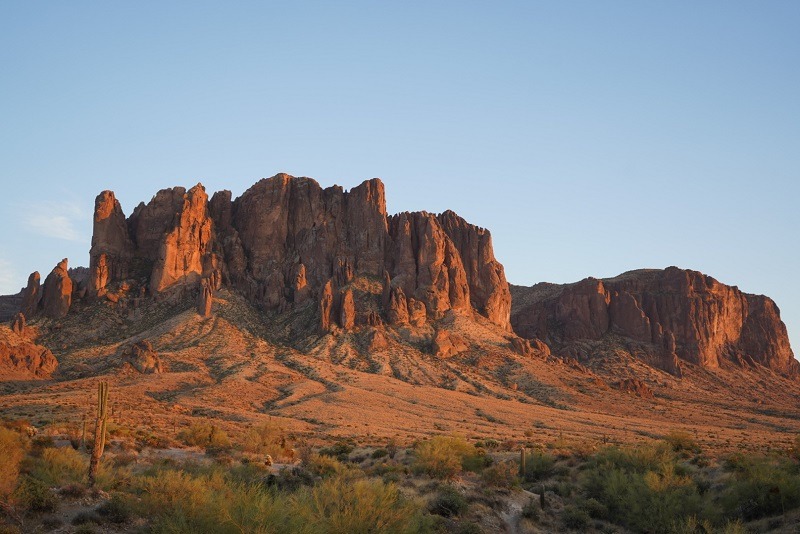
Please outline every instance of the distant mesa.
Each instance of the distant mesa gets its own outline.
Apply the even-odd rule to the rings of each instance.
[[[725,361],[744,366],[760,365],[786,375],[797,376],[800,367],[791,350],[786,329],[775,303],[767,297],[742,293],[738,288],[725,285],[711,277],[695,271],[670,267],[664,270],[644,270],[632,271],[610,279],[589,278],[573,284],[560,285],[543,283],[530,287],[512,286],[513,299],[512,326],[522,337],[543,339],[557,352],[563,352],[584,361],[603,351],[603,342],[618,346],[635,347],[646,354],[650,364],[680,377],[682,363],[687,362],[706,368],[719,368]]]

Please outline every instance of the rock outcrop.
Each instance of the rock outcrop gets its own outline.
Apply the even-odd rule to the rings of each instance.
[[[20,312],[27,318],[33,317],[37,313],[39,304],[41,299],[41,292],[40,275],[38,271],[31,273],[28,279],[27,285],[23,291],[22,300],[20,307]]]
[[[448,210],[438,216],[439,222],[458,250],[467,278],[472,306],[494,323],[510,331],[511,294],[505,276],[503,266],[494,257],[491,235],[488,230],[470,224],[453,212]]]
[[[103,296],[110,280],[123,280],[127,278],[134,250],[128,230],[127,223],[119,202],[112,191],[104,191],[96,197],[93,221],[93,233],[90,254],[90,272],[88,290],[89,296]]]
[[[619,382],[616,386],[618,390],[646,399],[652,399],[654,396],[653,392],[645,382],[635,378],[625,378]]]
[[[123,362],[128,364],[141,374],[159,374],[165,371],[159,356],[153,348],[151,343],[145,339],[129,346],[124,349],[121,356]]]
[[[469,349],[467,345],[460,337],[445,330],[437,329],[434,335],[432,346],[432,351],[437,357],[448,358]]]
[[[35,343],[24,331],[20,333],[5,326],[0,326],[0,375],[5,380],[21,380],[49,378],[56,369],[58,362],[50,350],[43,346]]]
[[[340,309],[340,318],[339,323],[342,328],[347,329],[352,329],[356,323],[356,308],[352,289],[347,289],[342,295]]]
[[[187,190],[181,187],[161,190],[147,204],[141,203],[126,220],[115,194],[106,190],[96,197],[87,295],[92,297],[112,294],[125,299],[125,294],[109,288],[127,284],[138,295],[137,287],[154,296],[180,288],[197,292],[202,280],[208,279],[213,293],[225,283],[262,309],[283,311],[316,302],[320,310],[320,328],[328,332],[335,324],[345,329],[380,324],[420,326],[453,310],[464,313],[478,312],[504,329],[509,329],[510,298],[502,267],[494,258],[489,233],[448,212],[438,216],[422,212],[387,216],[384,186],[379,179],[368,180],[347,192],[337,186],[323,189],[315,180],[281,174],[258,182],[234,200],[229,190],[215,193],[209,201],[202,184]],[[384,293],[377,300],[350,286],[359,276],[384,278]],[[201,296],[198,311],[204,316],[209,300]],[[30,288],[31,300],[37,290]]]
[[[26,323],[25,315],[21,313],[17,313],[14,317],[11,323],[11,331],[19,335],[23,335],[25,333]]]
[[[46,279],[42,287],[42,299],[41,303],[44,315],[49,318],[54,319],[60,319],[67,315],[72,302],[73,284],[68,272],[68,259],[63,259],[52,271]]]
[[[212,283],[209,278],[205,278],[201,281],[200,292],[198,297],[197,310],[198,314],[203,317],[211,317],[211,312],[213,300],[213,290]]]
[[[331,330],[333,324],[334,306],[334,300],[332,280],[329,280],[324,286],[320,300],[319,309],[320,307],[320,332],[324,334]]]
[[[171,221],[164,225],[165,229],[158,243],[157,253],[154,257],[155,262],[150,281],[151,292],[158,293],[178,284],[189,284],[199,282],[204,270],[204,263],[209,261],[207,257],[211,252],[212,224],[208,211],[208,198],[202,185],[198,184],[183,194],[181,188],[176,188],[163,206],[155,205],[151,211],[145,211],[140,219],[140,225],[145,225],[146,221],[145,216],[153,213],[156,218],[149,223],[161,228],[166,217],[161,216],[177,206]]]
[[[589,278],[577,283],[562,286],[544,283],[528,288],[512,286],[515,303],[511,318],[514,330],[523,337],[542,339],[555,348],[562,349],[576,342],[615,338],[640,345],[645,348],[651,362],[672,374],[680,375],[680,361],[690,362],[706,368],[718,368],[722,361],[749,362],[760,364],[785,375],[796,376],[800,370],[800,364],[794,359],[786,331],[774,302],[767,297],[746,294],[699,272],[670,267],[664,270],[648,270],[632,271],[614,278],[601,280]]]

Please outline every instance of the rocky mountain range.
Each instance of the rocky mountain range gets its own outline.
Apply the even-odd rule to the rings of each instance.
[[[315,180],[281,174],[258,182],[234,200],[228,190],[208,196],[202,185],[164,189],[126,216],[111,190],[96,196],[89,268],[71,268],[65,258],[44,278],[33,272],[21,294],[0,298],[0,312],[13,323],[0,338],[0,376],[5,380],[56,380],[78,389],[83,380],[115,372],[126,385],[132,372],[152,388],[154,376],[173,376],[160,395],[134,390],[148,410],[160,409],[147,395],[179,404],[192,400],[206,410],[214,395],[200,392],[220,380],[235,380],[237,390],[252,392],[224,403],[248,402],[239,411],[270,405],[270,415],[295,418],[300,407],[349,395],[356,372],[383,378],[379,390],[393,389],[396,379],[413,387],[434,387],[446,407],[449,393],[496,399],[514,413],[531,402],[549,409],[597,403],[598,395],[609,398],[609,413],[621,410],[614,390],[644,398],[697,397],[697,391],[731,392],[726,401],[737,402],[731,382],[743,377],[764,390],[759,401],[795,387],[800,366],[794,358],[777,306],[769,297],[746,294],[698,272],[676,268],[632,271],[610,279],[589,278],[573,284],[508,285],[502,265],[494,256],[490,231],[470,224],[450,210],[438,215],[424,212],[387,214],[383,182],[374,178],[348,191],[337,186],[322,188]],[[403,423],[386,422],[387,430]]]
[[[363,326],[419,324],[442,318],[447,311],[480,314],[503,330],[582,361],[592,358],[592,343],[612,334],[623,344],[639,343],[651,364],[679,376],[682,361],[715,369],[723,358],[741,365],[762,365],[786,375],[797,375],[800,365],[794,358],[777,306],[768,297],[745,294],[698,272],[678,269],[632,271],[609,280],[587,279],[574,284],[561,285],[542,283],[529,288],[507,284],[502,264],[495,259],[489,231],[470,224],[450,210],[438,215],[422,212],[387,215],[383,182],[374,178],[348,191],[336,186],[323,189],[315,180],[281,174],[258,182],[234,201],[229,191],[217,192],[209,199],[202,184],[188,190],[178,187],[159,191],[147,204],[140,203],[127,219],[112,191],[103,191],[96,199],[89,269],[68,270],[68,260],[58,263],[41,285],[39,272],[32,273],[22,294],[19,311],[27,318],[42,316],[55,320],[65,317],[76,300],[105,299],[134,307],[142,298],[197,297],[199,313],[210,316],[214,293],[224,285],[235,289],[260,309],[286,311],[313,301],[318,309],[320,331]],[[381,285],[380,293],[366,291],[352,283],[359,276]],[[514,343],[522,351],[529,343]]]

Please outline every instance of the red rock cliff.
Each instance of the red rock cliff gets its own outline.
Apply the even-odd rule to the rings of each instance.
[[[800,368],[791,351],[785,326],[781,321],[777,307],[769,297],[746,294],[699,272],[671,267],[664,270],[648,270],[632,271],[611,279],[600,280],[589,278],[577,283],[565,285],[539,284],[530,288],[513,287],[514,303],[511,319],[514,330],[523,337],[543,339],[556,348],[581,340],[598,340],[610,334],[617,334],[623,338],[650,345],[652,353],[662,361],[660,367],[676,372],[673,354],[679,359],[710,368],[718,368],[722,360],[744,363],[758,363],[786,375],[797,375]]]
[[[222,283],[237,289],[253,303],[265,309],[287,309],[312,299],[325,310],[322,325],[324,331],[336,323],[344,327],[393,319],[414,324],[440,317],[450,309],[468,313],[475,310],[505,329],[509,329],[510,298],[502,267],[494,258],[489,232],[469,224],[450,211],[438,216],[422,212],[387,216],[384,184],[375,178],[347,191],[338,186],[323,188],[314,180],[281,174],[259,181],[234,201],[229,191],[218,192],[209,200],[201,184],[187,191],[179,187],[159,191],[148,204],[141,203],[126,221],[114,194],[106,190],[96,198],[90,276],[90,295],[102,294],[109,284],[146,279],[148,292],[153,296],[179,286],[199,291],[201,279],[210,279],[215,290]],[[355,276],[383,278],[386,272],[386,300],[379,308],[360,309],[361,303],[347,288]]]

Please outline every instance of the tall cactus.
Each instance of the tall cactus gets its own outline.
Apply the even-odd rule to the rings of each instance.
[[[108,386],[107,382],[99,382],[98,387],[97,414],[94,437],[94,442],[90,461],[88,479],[90,486],[94,486],[97,471],[101,457],[104,451],[106,434],[108,411]]]
[[[80,445],[80,449],[82,452],[86,452],[86,435],[87,423],[86,416],[85,413],[82,419],[82,429]]]
[[[526,448],[522,447],[520,450],[520,464],[519,473],[523,480],[526,476]]]

